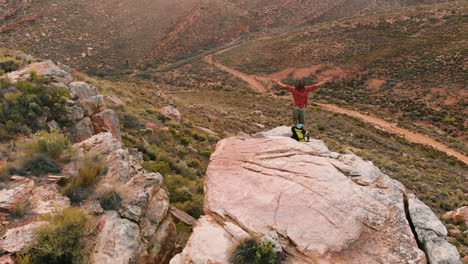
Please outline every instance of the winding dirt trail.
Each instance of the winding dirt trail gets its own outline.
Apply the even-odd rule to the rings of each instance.
[[[458,159],[468,165],[468,156],[465,155],[425,135],[411,131],[407,129],[399,127],[394,123],[389,122],[377,117],[364,114],[357,111],[347,109],[331,104],[317,104],[324,109],[333,112],[347,115],[361,120],[372,125],[378,129],[402,137],[410,142],[426,145],[445,153]],[[261,93],[265,93],[268,91],[268,87],[258,80],[267,81],[268,77],[262,76],[250,75],[231,68],[213,60],[212,55],[219,54],[238,46],[238,45],[217,52],[214,54],[209,55],[203,58],[206,62],[224,71],[232,74],[240,78],[249,84],[253,90]]]

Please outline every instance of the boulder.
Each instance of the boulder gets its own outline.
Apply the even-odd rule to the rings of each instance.
[[[86,116],[90,116],[94,114],[105,110],[105,103],[102,95],[96,95],[98,96],[94,96],[83,99],[78,101],[78,105],[84,110],[84,115]]]
[[[448,219],[454,222],[460,222],[458,221],[464,222],[468,227],[468,206],[464,206],[460,208],[459,208],[456,210],[445,213],[443,217],[446,219]]]
[[[156,131],[160,129],[161,127],[153,123],[148,121],[145,125],[145,128],[150,129],[154,131]]]
[[[162,183],[163,177],[158,173],[151,173],[147,172],[145,173],[140,173],[135,176],[127,183],[125,185],[126,192],[123,198],[122,203],[121,209],[119,211],[121,216],[128,219],[135,221],[139,221],[144,214],[148,205],[148,203],[156,192],[158,191]]]
[[[233,247],[242,241],[250,237],[248,233],[239,228],[239,232],[231,234],[227,231],[228,230],[212,217],[208,215],[209,216],[204,216],[198,220],[197,226],[193,229],[193,233],[186,245],[182,253],[175,256],[170,262],[170,264],[179,264],[192,263],[196,264],[207,263],[228,263],[229,257]]]
[[[0,264],[16,264],[15,258],[13,256],[9,255],[5,255],[1,257],[0,258]]]
[[[130,220],[121,218],[116,212],[109,212],[103,216],[100,222],[101,227],[96,239],[96,243],[91,258],[91,263],[100,264],[124,264],[137,263],[138,254],[140,246],[140,230],[138,224]]]
[[[81,142],[73,145],[75,149],[80,149],[85,152],[90,152],[99,153],[105,155],[107,155],[117,150],[122,148],[120,141],[116,140],[111,133],[107,132],[108,133],[101,133],[93,136]]]
[[[232,249],[245,237],[259,238],[266,237],[276,238],[283,251],[287,252],[286,263],[319,263],[324,264],[365,263],[426,263],[425,254],[419,248],[406,216],[404,198],[405,191],[403,186],[383,173],[371,163],[353,155],[343,155],[329,151],[321,141],[313,140],[308,143],[301,143],[289,138],[290,128],[284,127],[263,134],[260,138],[239,138],[233,137],[220,141],[211,157],[205,182],[205,216],[200,220],[183,252],[172,260],[171,264],[184,263],[226,263]]]
[[[92,121],[89,117],[85,117],[80,121],[74,124],[70,129],[71,138],[75,143],[84,141],[85,140],[93,136],[95,133],[94,127]]]
[[[72,106],[70,107],[66,107],[65,112],[65,117],[64,115],[65,120],[72,121],[76,121],[82,119],[84,116],[84,112],[83,108],[76,106]]]
[[[70,206],[70,202],[69,198],[62,195],[58,189],[57,184],[46,184],[48,185],[39,186],[34,189],[30,200],[30,204],[33,212],[37,214],[45,214],[52,213],[54,210],[66,208]]]
[[[6,252],[14,253],[16,252],[20,252],[28,246],[30,242],[34,240],[36,236],[35,233],[35,229],[42,225],[48,223],[44,221],[37,221],[39,222],[34,222],[26,224],[26,225],[7,230],[5,234],[0,238],[0,249]]]
[[[113,95],[104,95],[104,99],[105,103],[109,104],[110,105],[116,106],[120,106],[125,104],[126,103],[119,98]]]
[[[462,264],[459,253],[456,247],[447,241],[447,230],[430,208],[422,202],[414,195],[410,194],[408,197],[408,206],[409,216],[415,228],[419,242],[423,245],[428,258],[429,263]]]
[[[56,65],[52,61],[48,60],[46,61],[33,63],[18,71],[7,73],[7,77],[14,82],[18,80],[24,80],[30,78],[30,72],[33,71],[39,75],[44,77],[47,81],[51,82],[55,81],[56,82],[67,84],[73,81],[73,77],[67,72],[63,70]]]
[[[160,113],[165,117],[177,123],[180,123],[181,121],[181,115],[179,111],[175,108],[171,106],[165,106],[160,109]]]
[[[119,140],[120,142],[121,138],[121,134],[118,117],[117,116],[113,110],[109,109],[93,115],[92,114],[91,118],[93,122],[94,129],[96,133],[107,132],[111,132],[113,136]]]
[[[149,247],[146,252],[144,258],[142,255],[141,259],[147,260],[143,263],[153,264],[151,263],[162,263],[160,264],[168,263],[174,254],[176,239],[176,231],[175,224],[170,216],[164,219],[159,225],[155,234],[150,240]]]
[[[69,84],[69,90],[72,97],[72,98],[77,99],[85,99],[93,96],[97,96],[99,93],[96,87],[93,86],[85,82],[73,82]]]
[[[35,185],[33,181],[27,178],[22,177],[18,176],[13,176],[8,183],[8,188],[0,190],[0,209],[10,211],[17,205],[21,203],[28,203],[29,198],[33,189]]]

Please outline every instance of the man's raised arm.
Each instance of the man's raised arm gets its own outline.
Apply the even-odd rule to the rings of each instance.
[[[278,80],[276,79],[272,79],[270,80],[283,88],[286,88],[286,90],[289,86],[282,83]]]

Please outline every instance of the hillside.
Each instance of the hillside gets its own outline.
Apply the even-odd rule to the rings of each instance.
[[[203,0],[156,1],[144,0],[121,1],[111,0],[94,1],[84,0],[48,0],[14,1],[9,0],[0,2],[0,42],[2,46],[14,49],[22,48],[35,55],[48,59],[63,61],[72,66],[95,74],[114,73],[139,67],[157,66],[162,63],[210,49],[229,42],[240,37],[243,33],[308,24],[319,21],[335,19],[357,14],[361,12],[393,8],[412,4],[441,2],[437,0],[373,0],[307,1],[293,0],[283,1],[277,0],[273,1],[257,0],[253,1]]]
[[[212,74],[204,76],[199,74],[199,81],[207,85],[193,89],[195,83],[176,82],[172,84],[157,84],[148,81],[122,80],[118,82],[93,78],[77,73],[73,76],[79,81],[84,81],[97,87],[104,98],[117,95],[123,100],[106,101],[109,107],[113,108],[119,117],[123,145],[131,149],[136,148],[143,153],[143,167],[152,172],[158,172],[163,175],[171,203],[195,217],[202,215],[203,195],[202,180],[207,168],[209,156],[219,138],[243,132],[252,133],[261,131],[288,123],[289,102],[281,98],[269,97],[254,93],[244,84],[213,66],[202,63],[183,67],[186,72],[196,73],[201,69]],[[453,158],[421,145],[413,144],[354,119],[346,116],[329,112],[314,106],[310,111],[310,120],[316,125],[308,127],[315,139],[323,139],[329,148],[340,153],[355,153],[374,162],[385,173],[391,177],[399,180],[435,211],[440,218],[446,212],[463,206],[464,195],[467,191],[464,185],[464,176],[467,172],[466,165]],[[40,120],[30,115],[21,116],[29,111],[20,111],[18,115],[12,115],[10,110],[1,116],[2,140],[0,147],[2,166],[6,163],[9,168],[22,168],[21,157],[28,157],[18,150],[11,152],[17,145],[21,145],[25,137],[41,128],[52,131],[53,127],[49,128],[41,126],[21,129],[11,123],[13,119],[20,124],[29,124],[27,120]],[[2,60],[9,63],[2,64],[2,69],[10,72],[18,69],[36,60],[19,52],[2,51]],[[449,231],[450,241],[458,247],[463,257],[467,254],[466,243],[463,233],[467,228],[461,223],[444,220]],[[13,91],[9,82],[2,86],[2,109],[7,109],[4,105],[20,101],[18,96],[10,96]],[[182,122],[177,123],[162,115],[162,108],[169,105],[175,106],[181,111]],[[191,228],[181,223],[177,223],[176,243],[183,245],[187,239]],[[34,94],[39,91],[25,89],[23,93],[34,93],[24,98],[35,102],[41,98]],[[11,177],[15,170],[2,171],[3,177]],[[35,76],[30,82],[43,84],[44,80]],[[23,107],[36,107],[32,104],[18,104],[18,112]],[[46,179],[42,177],[33,178],[41,183]],[[191,80],[187,74],[183,80]],[[61,127],[68,123],[59,123]],[[8,68],[4,65],[15,65]],[[63,103],[70,104],[66,99]]]
[[[465,27],[468,4],[464,2],[453,3],[402,9],[368,16],[359,16],[330,23],[324,23],[279,34],[243,44],[213,56],[215,61],[262,80],[268,77],[275,77],[291,83],[293,78],[305,78],[310,82],[329,76],[335,76],[335,83],[317,92],[315,99],[330,103],[337,103],[353,109],[372,112],[416,130],[420,129],[466,153],[465,143],[454,144],[458,141],[466,142],[467,109],[466,77],[466,63],[464,59],[467,55],[465,36],[467,32]],[[273,90],[277,95],[283,92]]]

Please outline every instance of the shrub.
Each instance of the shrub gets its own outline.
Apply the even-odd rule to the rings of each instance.
[[[71,146],[70,143],[65,135],[57,133],[48,133],[43,131],[33,136],[31,141],[26,143],[22,146],[25,151],[25,155],[44,154],[54,159],[58,159],[63,152],[67,150],[71,150]]]
[[[36,231],[37,235],[36,239],[32,242],[29,252],[31,263],[66,264],[74,264],[85,263],[86,250],[84,241],[90,230],[90,218],[85,212],[78,208],[70,207],[52,214],[41,216],[41,220],[47,221],[50,223],[40,226]]]
[[[281,252],[275,252],[275,247],[273,243],[269,241],[263,241],[259,243],[254,240],[247,240],[240,244],[236,249],[229,259],[230,263],[237,264],[276,264],[281,262]]]
[[[78,170],[78,175],[69,180],[65,187],[63,191],[64,194],[69,197],[72,202],[77,202],[83,200],[87,196],[89,192],[83,191],[83,189],[95,183],[98,177],[103,173],[105,169],[102,160],[97,156],[89,156],[83,160],[81,165]]]
[[[164,161],[145,161],[147,162],[143,162],[142,167],[151,172],[160,173],[164,175],[170,174],[172,171],[169,163],[168,163]]]
[[[16,204],[15,204],[13,208],[12,209],[12,215],[15,217],[22,217],[26,214],[28,206],[28,203],[26,202],[20,202]]]
[[[120,208],[122,199],[118,193],[115,189],[109,189],[100,193],[98,199],[102,208],[105,210],[117,210]]]
[[[25,172],[29,172],[37,176],[50,173],[59,173],[61,170],[59,165],[52,159],[48,156],[43,154],[37,154],[22,162],[23,166],[20,171],[16,171],[18,172],[16,173],[25,174]]]
[[[17,254],[16,257],[16,262],[19,264],[31,264],[31,256],[28,254]]]

